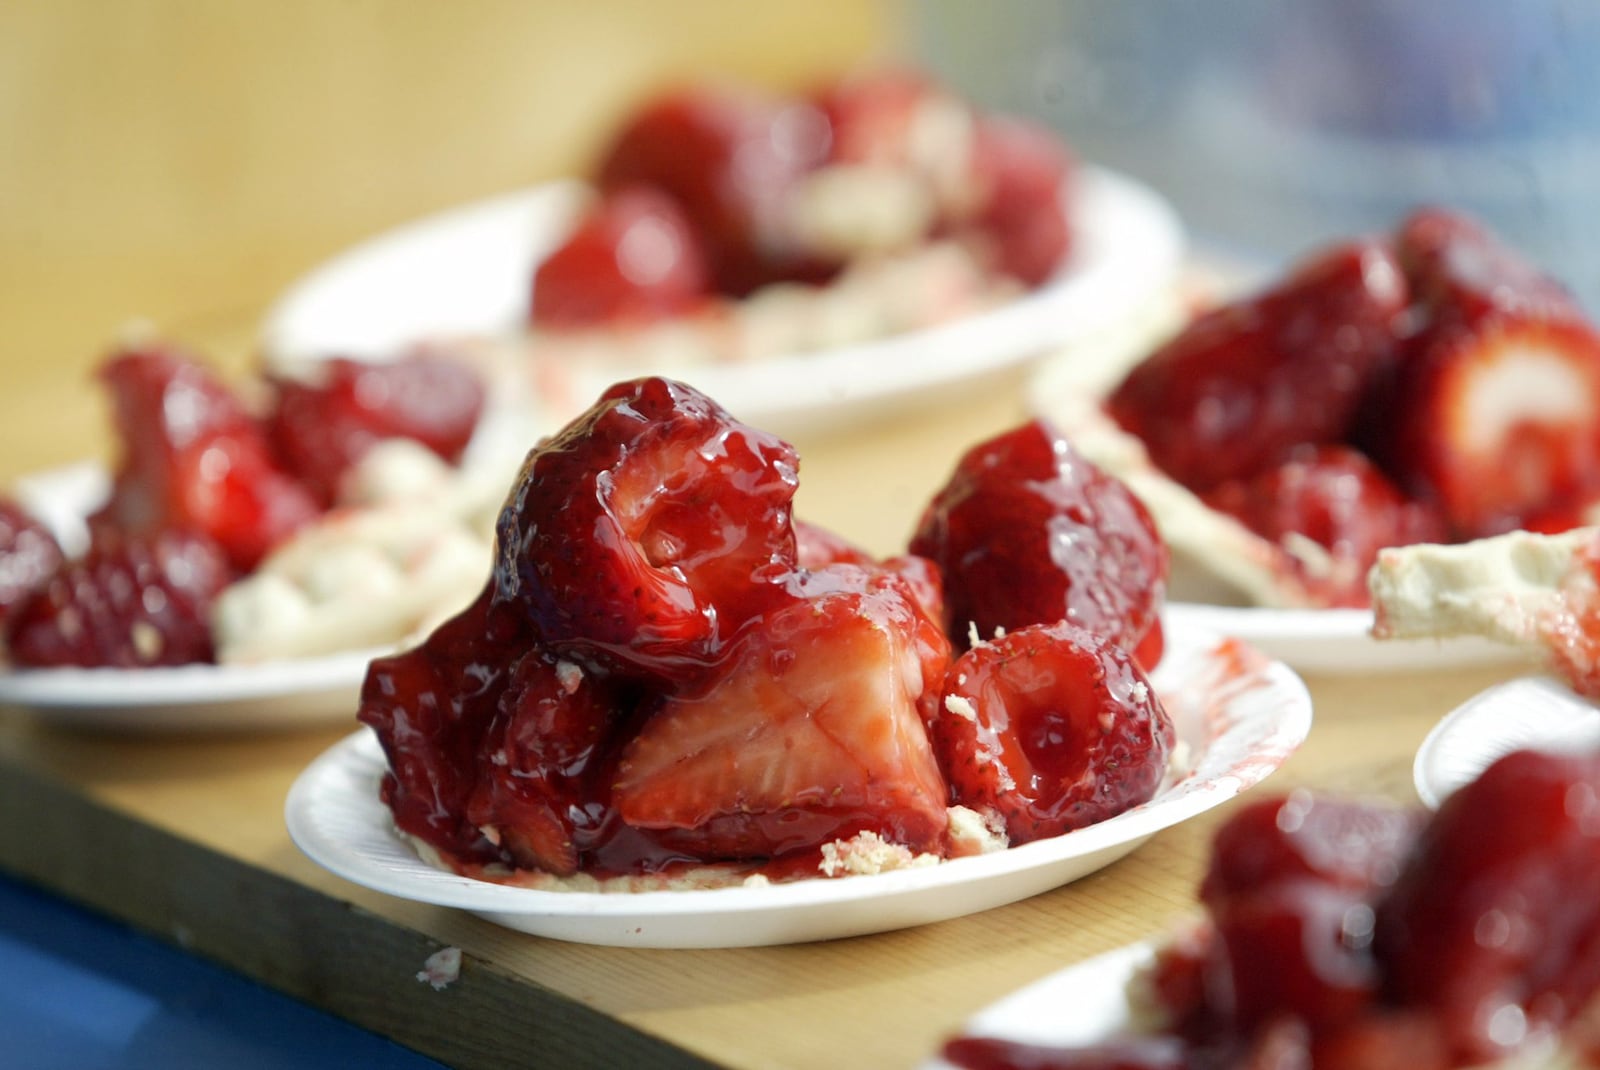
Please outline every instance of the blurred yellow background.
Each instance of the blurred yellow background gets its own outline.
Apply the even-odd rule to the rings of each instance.
[[[0,8],[0,479],[106,451],[105,416],[91,371],[127,321],[151,320],[161,333],[202,347],[234,373],[248,365],[255,320],[284,285],[355,240],[425,212],[583,168],[621,111],[658,84],[694,75],[725,76],[776,87],[801,86],[895,52],[902,20],[890,0],[814,0],[805,4],[743,3],[732,0],[614,0],[592,4],[503,0],[285,0],[265,5],[238,0],[10,0]]]

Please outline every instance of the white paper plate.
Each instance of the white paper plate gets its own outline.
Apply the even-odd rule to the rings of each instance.
[[[1364,609],[1273,609],[1174,602],[1165,607],[1166,620],[1239,638],[1302,672],[1340,674],[1363,672],[1416,672],[1527,661],[1527,654],[1507,645],[1475,637],[1444,639],[1380,640],[1371,637],[1372,612]]]
[[[1416,789],[1424,804],[1434,809],[1454,791],[1477,778],[1495,760],[1518,749],[1569,751],[1600,746],[1600,709],[1556,679],[1541,676],[1520,678],[1483,691],[1452,711],[1432,730],[1417,753],[1412,770]]]
[[[1156,193],[1124,176],[1097,169],[1082,170],[1071,207],[1077,234],[1072,256],[1051,282],[1008,305],[939,327],[821,352],[769,358],[738,365],[684,367],[682,375],[742,419],[784,435],[883,413],[890,403],[924,399],[1040,357],[1052,349],[1095,337],[1145,309],[1173,286],[1183,257],[1184,237],[1175,212]],[[268,361],[293,362],[341,354],[379,358],[417,341],[464,335],[511,335],[522,331],[534,265],[562,240],[585,193],[579,183],[559,182],[488,200],[420,220],[352,248],[295,284],[264,320],[262,342]],[[630,376],[612,368],[598,375],[592,389],[573,388],[585,404],[613,381]],[[546,422],[563,422],[576,413],[546,413]]]
[[[1152,960],[1158,945],[1150,940],[1115,950],[1055,972],[995,1002],[968,1020],[960,1031],[964,1035],[1067,1048],[1090,1045],[1130,1031],[1135,1021],[1126,993],[1130,981]],[[919,1070],[955,1070],[951,1063],[936,1055],[920,1065]]]
[[[197,665],[140,669],[31,669],[0,672],[0,706],[22,707],[51,722],[129,732],[254,731],[352,722],[367,664],[377,651],[361,651],[281,662],[239,666]]]
[[[373,734],[359,731],[318,758],[299,776],[288,797],[285,816],[292,839],[312,860],[347,880],[390,895],[471,911],[512,929],[576,942],[653,947],[757,946],[827,939],[919,925],[1001,906],[1070,882],[1125,855],[1153,834],[1233,797],[1275,771],[1305,738],[1311,723],[1310,697],[1294,672],[1233,641],[1180,628],[1169,631],[1167,655],[1153,679],[1192,755],[1192,772],[1146,804],[1092,827],[993,854],[878,875],[804,881],[754,888],[628,893],[554,892],[510,887],[448,873],[424,864],[396,831],[377,791],[386,764]]]

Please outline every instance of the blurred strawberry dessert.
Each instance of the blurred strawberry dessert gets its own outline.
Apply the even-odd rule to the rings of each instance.
[[[1501,758],[1428,817],[1400,806],[1301,792],[1245,805],[1219,830],[1199,895],[1206,916],[1190,931],[1161,947],[1129,991],[1143,1028],[1073,1050],[982,1036],[956,1037],[945,1046],[944,1059],[966,1070],[1238,1070],[1293,1067],[1308,1070],[1452,1070],[1465,1067],[1572,1068],[1600,1065],[1600,900],[1588,892],[1600,883],[1600,754],[1520,751]]]
[[[99,376],[111,395],[118,457],[105,498],[87,519],[87,547],[68,555],[48,529],[17,502],[0,503],[0,610],[6,659],[16,668],[134,668],[309,655],[398,640],[459,588],[462,561],[476,573],[487,558],[487,540],[469,535],[465,516],[450,520],[438,494],[425,508],[402,502],[422,486],[446,486],[479,422],[485,398],[476,372],[452,360],[424,353],[378,366],[330,359],[308,380],[264,380],[237,391],[192,356],[168,345],[129,344],[105,362]],[[316,566],[305,564],[307,542],[318,546]]]
[[[1366,573],[1384,546],[1465,541],[1522,529],[1552,531],[1579,524],[1600,493],[1600,334],[1564,288],[1473,221],[1440,209],[1422,209],[1406,219],[1391,234],[1343,242],[1315,252],[1264,290],[1205,312],[1134,367],[1101,398],[1050,398],[1079,445],[1137,489],[1180,556],[1234,589],[1233,596],[1268,606],[1366,606]]]

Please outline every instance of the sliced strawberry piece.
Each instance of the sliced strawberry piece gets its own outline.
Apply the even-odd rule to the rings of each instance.
[[[929,733],[957,803],[1002,815],[1012,845],[1059,834],[1104,820],[1152,798],[1165,775],[1174,727],[1144,674],[1126,651],[1081,628],[1059,623],[1026,627],[972,648],[953,663],[946,677],[943,708]]]
[[[113,526],[132,534],[149,534],[178,527],[202,533],[221,546],[235,569],[245,573],[290,533],[319,514],[320,508],[306,488],[276,465],[263,432],[228,388],[194,360],[170,350],[125,350],[102,367],[100,375],[112,392],[116,425],[123,449],[110,500],[92,520],[94,526]]]
[[[910,545],[911,553],[934,560],[943,574],[953,641],[964,647],[973,625],[980,635],[1065,620],[1133,650],[1156,628],[1168,567],[1168,553],[1144,507],[1123,484],[1089,462],[1046,422],[1035,421],[970,449],[926,510]]]
[[[1302,448],[1284,462],[1247,479],[1225,482],[1202,496],[1208,506],[1236,517],[1258,535],[1289,550],[1292,539],[1307,538],[1327,552],[1327,561],[1308,560],[1305,555],[1286,551],[1283,562],[1324,605],[1361,607],[1368,603],[1366,576],[1380,549],[1388,546],[1444,541],[1449,532],[1442,515],[1432,504],[1412,500],[1363,454],[1344,445]]]
[[[478,785],[467,806],[467,819],[494,839],[517,865],[566,876],[576,872],[594,823],[587,820],[595,790],[595,773],[628,706],[604,680],[535,649],[521,657],[499,702],[498,711],[478,749]]]
[[[1502,1058],[1526,1037],[1558,1032],[1600,992],[1600,900],[1592,892],[1600,886],[1600,751],[1560,755],[1520,750],[1500,759],[1442,804],[1377,913],[1377,951],[1387,969],[1393,999],[1436,1015],[1460,1066]]]
[[[979,195],[974,225],[995,247],[997,268],[1032,287],[1042,284],[1060,269],[1072,246],[1072,229],[1067,207],[1075,163],[1061,139],[1049,128],[1015,119],[985,116],[976,124],[973,163]]]
[[[667,94],[638,112],[622,130],[597,168],[598,184],[606,193],[637,186],[655,187],[676,200],[701,238],[718,292],[740,297],[769,282],[801,279],[820,281],[838,266],[814,264],[788,242],[783,219],[782,199],[799,177],[815,168],[827,156],[828,122],[818,109],[804,101],[764,98],[751,93],[701,87]]]
[[[557,328],[642,324],[689,313],[705,303],[710,292],[710,279],[698,239],[677,201],[649,187],[630,187],[609,194],[593,207],[563,244],[542,261],[534,274],[531,315],[534,325]]]
[[[791,445],[739,422],[696,389],[662,379],[647,379],[616,385],[584,415],[530,453],[498,525],[497,598],[522,606],[545,642],[559,655],[664,680],[689,680],[720,657],[742,626],[784,595],[782,583],[797,565],[790,504],[797,486],[797,457]]]
[[[669,695],[624,751],[613,787],[613,801],[628,824],[660,831],[663,841],[703,859],[780,857],[869,830],[914,850],[939,850],[946,827],[945,789],[919,713],[925,677],[918,647],[921,615],[904,597],[888,589],[867,592],[839,591],[799,601],[767,618],[742,644],[723,672],[700,694]]]
[[[1570,509],[1600,491],[1600,336],[1562,288],[1474,224],[1443,212],[1414,215],[1401,230],[1401,249],[1422,299],[1424,321],[1391,385],[1376,398],[1370,447],[1412,495],[1437,500],[1461,539],[1495,535]]]
[[[45,583],[64,561],[64,555],[55,537],[43,524],[14,501],[0,498],[0,628],[14,608]]]
[[[1398,351],[1398,319],[1407,306],[1407,286],[1394,258],[1382,243],[1357,240],[1328,249],[1302,264],[1283,282],[1258,295],[1203,314],[1133,370],[1107,399],[1107,410],[1122,427],[1142,440],[1157,467],[1192,490],[1204,491],[1224,481],[1247,477],[1284,460],[1297,446],[1341,441],[1352,431],[1369,390],[1390,370]]]
[[[460,459],[476,428],[486,399],[482,382],[469,367],[448,357],[418,352],[393,361],[367,362],[335,357],[320,363],[309,380],[276,378],[276,401],[266,423],[271,440],[285,466],[330,504],[336,500],[341,477],[378,442],[394,438],[411,438],[453,464]]]
[[[66,563],[6,617],[6,645],[15,664],[33,667],[104,667],[137,668],[207,662],[215,659],[209,612],[215,597],[233,578],[221,549],[203,535],[179,530],[161,530],[148,535],[130,535],[108,530],[98,532],[84,558]]]

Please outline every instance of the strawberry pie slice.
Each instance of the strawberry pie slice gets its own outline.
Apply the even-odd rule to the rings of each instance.
[[[995,518],[968,517],[918,552],[880,562],[830,531],[793,519],[799,457],[791,445],[743,423],[688,384],[652,377],[615,384],[583,415],[529,452],[498,520],[495,563],[481,595],[414,649],[371,663],[358,716],[375,729],[390,764],[381,791],[397,826],[427,858],[466,874],[542,887],[665,887],[879,872],[1039,839],[1103,820],[1149,800],[1166,779],[1174,729],[1141,664],[1160,658],[1158,619],[1166,552],[1128,490],[1074,455],[1044,426],[1027,425],[978,450],[977,457],[1018,455],[985,471],[980,481],[1003,500],[1028,503],[1010,540]],[[985,599],[983,625],[1015,629],[956,658],[952,632],[970,644],[974,587],[990,573],[959,568],[954,555],[982,553],[987,542],[1006,573],[1038,588],[1036,599],[1009,582]]]

